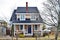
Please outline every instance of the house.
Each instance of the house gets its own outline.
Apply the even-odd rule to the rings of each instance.
[[[43,21],[40,15],[40,13],[37,8],[38,7],[28,7],[28,2],[26,2],[26,7],[16,7],[18,8],[14,10],[12,15],[10,21],[14,26],[14,34],[15,36],[17,29],[19,33],[23,33],[25,37],[26,36],[33,36],[33,35],[36,31],[37,33],[41,31],[43,26]]]
[[[6,35],[6,32],[7,22],[3,20],[0,20],[0,36]]]

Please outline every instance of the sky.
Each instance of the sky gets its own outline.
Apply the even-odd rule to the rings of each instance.
[[[32,6],[38,7],[39,11],[42,10],[43,5],[41,4],[47,0],[0,0],[0,20],[4,20],[8,22],[9,22],[9,21],[11,17],[12,13],[14,10],[15,9],[18,7],[25,7],[26,6],[26,2],[28,2],[28,6],[31,7],[29,6],[34,7]]]

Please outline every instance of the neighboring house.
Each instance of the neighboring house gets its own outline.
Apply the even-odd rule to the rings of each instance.
[[[0,36],[6,35],[6,32],[7,22],[3,20],[0,20]]]
[[[18,32],[23,33],[25,37],[26,36],[33,36],[33,35],[36,31],[37,33],[41,31],[43,26],[43,21],[37,8],[38,7],[28,7],[28,2],[26,2],[26,7],[17,7],[17,9],[15,9],[12,15],[10,20],[11,22],[14,26],[14,36],[16,34],[16,30],[18,30]]]

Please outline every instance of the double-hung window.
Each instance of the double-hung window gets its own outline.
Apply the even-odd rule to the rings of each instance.
[[[31,16],[31,20],[36,20],[35,17],[36,16]]]
[[[23,25],[20,25],[20,30],[23,30]]]
[[[25,15],[20,15],[20,19],[21,21],[25,20]]]
[[[35,26],[34,24],[34,30],[37,30],[38,29],[36,24]]]

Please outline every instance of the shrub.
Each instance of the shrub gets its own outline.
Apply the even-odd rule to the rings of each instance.
[[[23,38],[24,36],[23,32],[22,34],[21,32],[19,35],[20,38]]]

